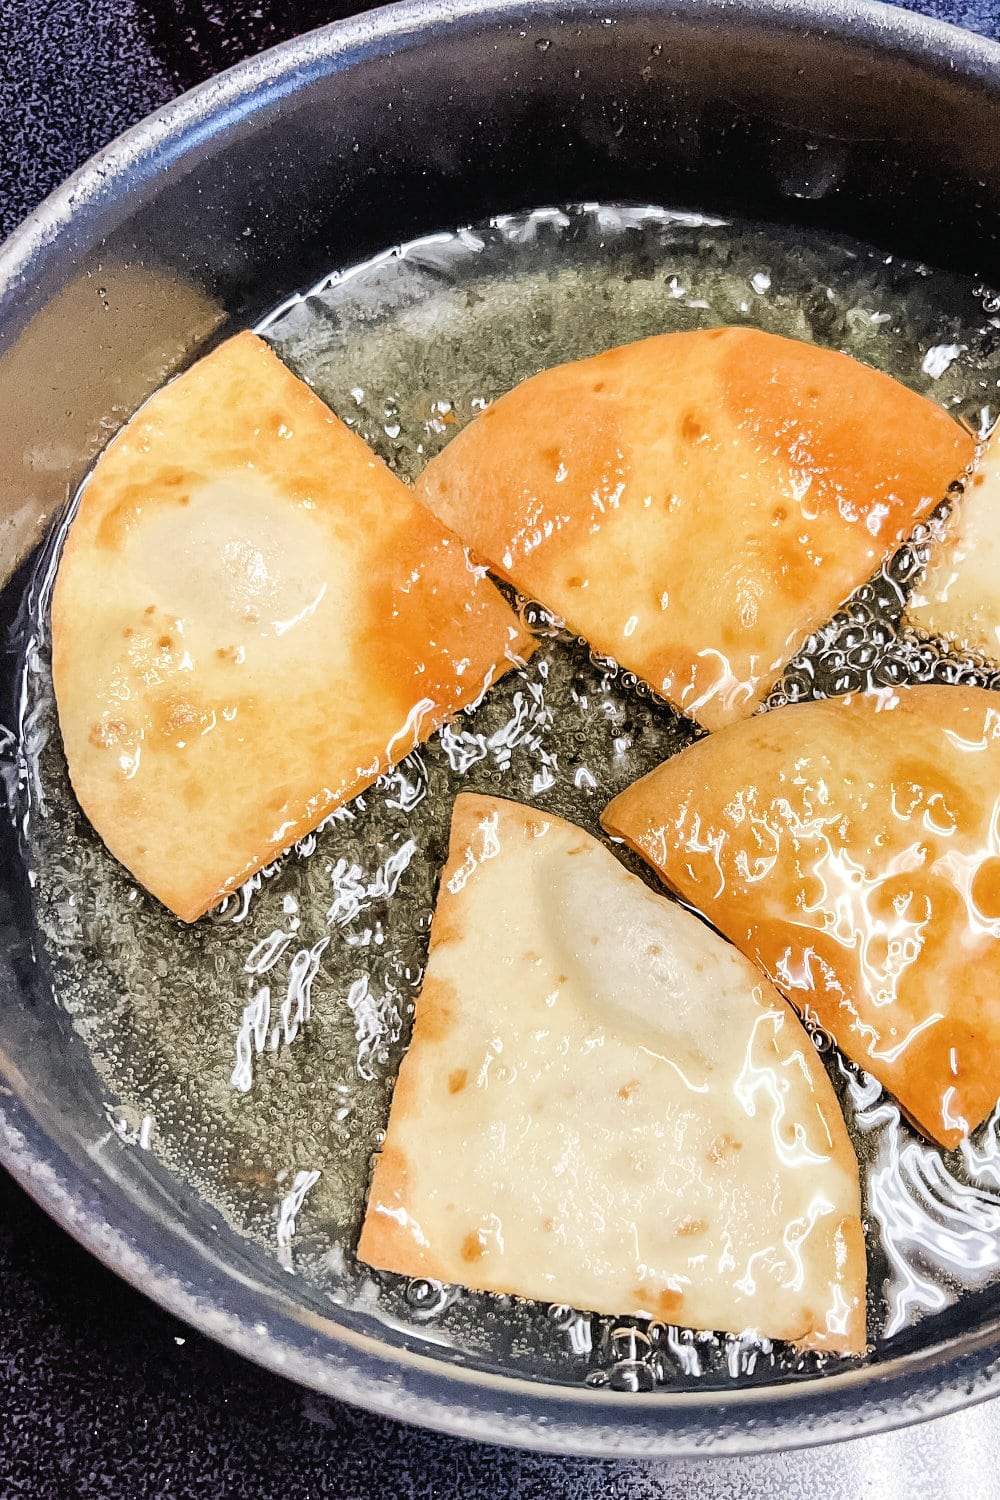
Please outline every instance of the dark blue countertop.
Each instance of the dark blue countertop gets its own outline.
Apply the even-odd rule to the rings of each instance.
[[[0,1500],[111,1496],[111,1500],[184,1500],[188,1497],[334,1497],[338,1500],[436,1500],[487,1495],[493,1500],[637,1500],[686,1495],[739,1497],[762,1494],[887,1497],[997,1495],[995,1457],[1000,1431],[1000,1403],[916,1430],[808,1454],[658,1467],[546,1459],[425,1434],[313,1396],[240,1360],[169,1317],[109,1274],[60,1231],[0,1171]],[[0,0],[0,235],[4,235],[76,166],[123,129],[203,76],[295,31],[362,8],[359,4],[286,0]],[[909,0],[908,7],[1000,38],[1000,0]]]

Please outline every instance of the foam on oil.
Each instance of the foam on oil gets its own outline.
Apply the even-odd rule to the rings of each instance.
[[[124,1139],[153,1152],[242,1231],[339,1302],[361,1304],[447,1355],[542,1378],[631,1389],[794,1378],[831,1364],[763,1341],[611,1319],[371,1273],[353,1259],[372,1155],[378,1149],[419,986],[453,799],[460,788],[534,802],[600,835],[597,816],[611,796],[691,740],[695,730],[634,680],[553,625],[536,605],[520,606],[545,639],[533,659],[201,923],[186,928],[150,899],[109,856],[74,802],[58,737],[48,665],[47,596],[59,545],[54,537],[32,586],[16,752],[21,766],[16,809],[58,1002],[69,1012],[106,1087],[109,1121]],[[515,382],[553,364],[657,332],[741,323],[843,349],[934,398],[978,431],[990,420],[1000,377],[1000,301],[987,289],[844,242],[657,209],[593,205],[543,210],[420,241],[341,274],[280,307],[261,328],[278,352],[403,478],[411,480],[459,427]],[[850,1068],[817,1032],[861,1158],[869,1233],[871,1336],[880,1342],[996,1276],[1000,1260],[1000,1114],[949,1156],[922,1141],[872,1080]],[[900,632],[898,614],[919,553],[919,536],[810,641],[772,696],[771,703],[908,680],[993,681],[981,668]]]

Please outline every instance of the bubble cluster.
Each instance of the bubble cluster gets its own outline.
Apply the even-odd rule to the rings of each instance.
[[[928,527],[918,527],[913,538],[891,557],[873,578],[860,587],[828,623],[809,637],[768,696],[767,707],[892,688],[905,683],[967,684],[993,689],[1000,687],[1000,672],[992,663],[957,651],[949,642],[927,637],[909,628],[901,618],[908,590],[919,575],[927,556]]]

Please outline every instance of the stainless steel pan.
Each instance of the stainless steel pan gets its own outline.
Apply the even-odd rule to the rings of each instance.
[[[110,434],[165,377],[221,332],[244,325],[323,272],[414,235],[538,203],[603,198],[659,202],[834,229],[971,275],[996,275],[1000,221],[1000,47],[881,5],[799,0],[612,0],[598,7],[558,0],[414,0],[297,39],[205,84],[124,136],[55,193],[0,251],[0,602],[5,626],[20,608],[33,550]],[[611,1455],[750,1451],[854,1436],[958,1408],[1000,1389],[1000,1289],[967,1296],[866,1367],[801,1383],[639,1395],[525,1382],[469,1360],[458,1366],[371,1315],[338,1308],[224,1223],[151,1156],[109,1132],[96,1074],[56,995],[35,938],[26,872],[14,827],[0,818],[0,1159],[53,1216],[106,1263],[172,1311],[251,1358],[323,1392],[454,1433],[560,1451]],[[0,656],[0,758],[7,780],[19,774],[13,655]]]

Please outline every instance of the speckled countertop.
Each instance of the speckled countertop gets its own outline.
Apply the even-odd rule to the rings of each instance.
[[[550,1459],[469,1444],[413,1430],[316,1397],[251,1366],[189,1330],[116,1280],[55,1226],[0,1171],[0,1499],[184,1500],[188,1497],[363,1500],[446,1500],[487,1495],[493,1500],[651,1500],[655,1497],[863,1497],[867,1500],[999,1498],[1000,1401],[906,1432],[798,1454],[649,1466]],[[6,233],[73,169],[121,130],[206,74],[299,29],[364,7],[339,0],[0,0],[0,237]],[[1000,0],[910,0],[908,7],[1000,38]]]

